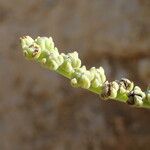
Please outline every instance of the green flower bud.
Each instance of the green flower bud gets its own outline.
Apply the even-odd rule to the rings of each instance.
[[[65,72],[69,75],[71,75],[74,71],[74,69],[69,61],[65,61],[65,59],[63,63],[60,67],[61,68],[64,70],[65,70]]]
[[[83,66],[80,68],[75,69],[75,71],[72,76],[73,82],[71,79],[71,84],[74,84],[75,82],[75,86],[78,87],[84,88],[87,89],[90,87],[91,83],[89,82],[91,82],[91,78],[92,76],[90,72],[91,71],[86,70],[86,68],[87,67]]]
[[[37,39],[35,39],[36,44],[38,44],[44,52],[45,51],[47,50],[48,51],[54,51],[55,47],[54,48],[54,43],[51,37],[50,38],[44,37],[37,37]]]
[[[90,71],[93,76],[93,78],[91,82],[92,86],[92,87],[97,88],[98,86],[102,86],[102,85],[106,80],[106,79],[103,68],[101,67],[97,69],[94,67],[93,66],[90,70]]]
[[[77,88],[78,87],[79,87],[78,83],[76,78],[72,78],[74,79],[71,79],[71,84],[72,86]]]
[[[57,61],[59,65],[59,66],[63,64],[64,60],[62,56],[60,55],[56,58],[58,58]]]
[[[61,64],[62,66],[63,61],[63,57],[59,55],[60,54],[56,51],[54,51],[48,54],[47,55],[44,60],[44,57],[41,61],[43,65],[52,70],[57,70],[58,68],[58,66],[59,68]]]
[[[134,89],[134,94],[137,95],[141,96],[142,98],[143,99],[144,99],[146,95],[144,94],[146,93],[142,92],[141,88],[137,86],[135,86]]]
[[[98,79],[94,79],[94,81],[93,79],[91,84],[93,88],[96,88],[100,86],[99,80]]]
[[[20,38],[21,41],[21,45],[23,49],[26,47],[28,47],[34,43],[34,40],[29,36],[24,36]]]
[[[45,67],[50,69],[51,70],[57,70],[59,66],[58,65],[56,62],[56,61],[48,59],[47,59],[45,64],[44,65]]]
[[[59,67],[57,63],[55,62],[57,61],[51,60],[51,63],[49,67],[51,70],[57,70],[58,66]]]
[[[74,67],[73,69],[71,60],[68,55],[65,55],[64,53],[60,53],[62,54],[60,55],[63,60],[63,62],[61,66],[59,67],[62,69],[66,71],[68,75],[69,73],[69,75],[72,74],[74,71]]]
[[[64,53],[61,53],[61,55],[64,59],[64,63],[67,62],[69,62],[71,65],[73,70],[74,69],[81,67],[81,61],[78,57],[78,53],[76,51],[72,53],[68,53],[66,56]]]
[[[138,106],[142,106],[143,105],[143,101],[141,97],[137,95],[134,97],[135,104],[133,105]]]
[[[46,39],[45,44],[46,48],[51,51],[54,49],[54,43],[52,37],[48,37],[50,38]]]
[[[72,66],[73,68],[77,68],[81,67],[81,61],[78,57],[78,53],[76,51],[72,53],[68,53],[67,57],[68,55],[68,59],[72,60],[71,61]]]
[[[24,56],[29,59],[34,59],[32,58],[36,59],[40,56],[41,52],[41,48],[36,44],[34,43],[28,47],[24,47],[23,52]]]
[[[82,75],[81,77],[77,79],[78,78],[75,78],[71,79],[71,85],[74,87],[80,87],[86,89],[88,89],[90,86],[90,82],[88,78],[87,79],[86,75]]]
[[[90,86],[90,81],[86,75],[82,75],[80,79],[79,80],[79,84],[81,88],[83,88],[88,89]]]
[[[96,70],[98,71],[101,78],[102,83],[104,83],[106,80],[106,78],[104,70],[102,67],[98,67],[100,68]]]
[[[119,89],[119,91],[121,94],[126,93],[126,89],[121,85]]]

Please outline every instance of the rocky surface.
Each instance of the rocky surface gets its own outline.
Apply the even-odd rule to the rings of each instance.
[[[50,149],[55,150],[74,150],[79,149],[83,150],[116,149],[120,150],[133,149],[149,149],[150,133],[149,120],[150,111],[148,110],[131,108],[123,104],[111,102],[100,101],[98,96],[81,89],[75,89],[70,86],[68,80],[47,70],[32,62],[26,61],[22,55],[19,39],[21,35],[39,36],[52,36],[58,48],[63,52],[69,52],[76,50],[80,53],[80,57],[88,67],[101,65],[105,68],[107,75],[110,80],[126,77],[129,78],[145,89],[150,81],[150,22],[149,18],[150,14],[150,0],[92,0],[32,0],[28,1],[12,0],[1,0],[0,3],[0,95],[0,149],[5,150],[28,150],[33,149],[42,150],[46,150]]]

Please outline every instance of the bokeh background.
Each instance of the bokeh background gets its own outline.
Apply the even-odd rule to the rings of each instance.
[[[150,110],[133,108],[126,105],[114,102],[100,100],[99,96],[82,89],[76,89],[71,87],[68,80],[58,75],[43,68],[39,65],[32,62],[26,61],[22,54],[19,37],[25,35],[29,35],[35,38],[38,36],[52,36],[60,52],[69,52],[77,50],[83,63],[89,67],[95,66],[97,67],[101,65],[105,68],[107,76],[109,80],[119,79],[122,77],[126,77],[132,80],[145,90],[150,82],[150,0],[0,0],[0,150],[111,150],[150,150]]]

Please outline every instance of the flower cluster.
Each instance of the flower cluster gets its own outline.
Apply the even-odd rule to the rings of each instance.
[[[96,88],[102,86],[105,81],[106,81],[106,77],[104,71],[105,70],[101,67],[97,68],[93,67],[89,70],[87,70],[85,66],[81,66],[83,67],[76,69],[72,76],[71,82],[72,86],[77,87],[79,87],[87,89],[91,87]]]
[[[50,38],[44,37],[37,37],[37,39],[33,40],[31,37],[27,36],[21,38],[22,48],[23,48],[23,52],[26,58],[35,60],[36,61],[40,63],[47,68],[57,71],[63,74],[71,79],[71,85],[75,87],[79,87],[83,88],[88,89],[91,87],[96,88],[102,86],[103,84],[106,80],[106,78],[104,70],[102,67],[97,68],[93,67],[89,70],[87,70],[85,66],[81,66],[81,61],[78,56],[78,54],[75,50],[75,52],[66,54],[62,53],[60,54],[55,46],[53,41],[51,37]]]
[[[122,78],[122,79],[118,81],[118,80],[110,82],[106,81],[106,78],[104,70],[102,67],[97,68],[93,67],[88,70],[85,66],[82,66],[81,61],[78,56],[78,54],[76,51],[72,53],[65,54],[63,53],[59,53],[58,49],[55,46],[52,38],[42,37],[37,37],[34,41],[31,37],[27,36],[25,36],[21,38],[21,43],[23,51],[25,57],[31,60],[35,60],[35,61],[40,63],[43,66],[51,70],[53,70],[66,77],[70,79],[71,81],[71,85],[74,87],[80,87],[86,89],[87,89],[98,94],[104,99],[113,99],[117,100],[120,98],[122,102],[126,102],[128,104],[137,106],[142,107],[150,107],[150,90],[149,88],[146,92],[142,92],[142,91],[138,86],[134,86],[133,82],[125,78]]]
[[[129,80],[125,78],[123,78],[119,81],[115,81],[109,82],[107,81],[103,84],[102,89],[101,97],[105,99],[114,99],[116,98],[118,94],[123,94],[121,95],[129,93],[133,88],[134,86],[133,82],[132,82]]]
[[[54,45],[54,43],[51,37],[50,38],[42,37],[38,37],[38,38],[34,40],[30,37],[28,36],[24,36],[26,37],[21,38],[22,48],[23,48],[23,52],[26,58],[30,59],[34,59],[35,61],[39,62],[44,66],[52,70],[56,70],[64,61],[64,60],[63,56],[60,55],[57,48]]]
[[[108,81],[103,84],[102,89],[102,93],[99,95],[104,99],[116,99],[118,95],[127,95],[128,99],[127,99],[126,103],[130,105],[141,106],[143,105],[145,97],[147,96],[147,100],[150,100],[150,96],[149,89],[146,94],[139,88],[141,87],[135,86],[135,88],[133,82],[125,78],[123,78],[119,81],[108,82]]]

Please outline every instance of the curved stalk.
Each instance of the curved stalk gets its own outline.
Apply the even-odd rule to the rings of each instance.
[[[86,89],[94,93],[99,94],[102,99],[109,100],[113,100],[126,103],[133,106],[138,107],[150,108],[150,90],[148,89],[147,91],[143,92],[138,86],[134,86],[134,83],[129,80],[125,78],[123,78],[120,80],[109,82],[106,79],[105,72],[103,68],[101,67],[97,68],[93,67],[88,70],[87,70],[85,66],[82,66],[81,61],[78,56],[78,54],[75,50],[75,52],[66,54],[62,53],[60,54],[58,50],[54,45],[54,43],[51,37],[50,38],[44,37],[37,37],[34,41],[31,37],[27,36],[25,36],[21,38],[21,43],[23,51],[24,56],[29,60],[33,60],[39,63],[43,66],[51,70],[55,71],[59,74],[71,80],[71,85],[74,87],[78,87]]]

